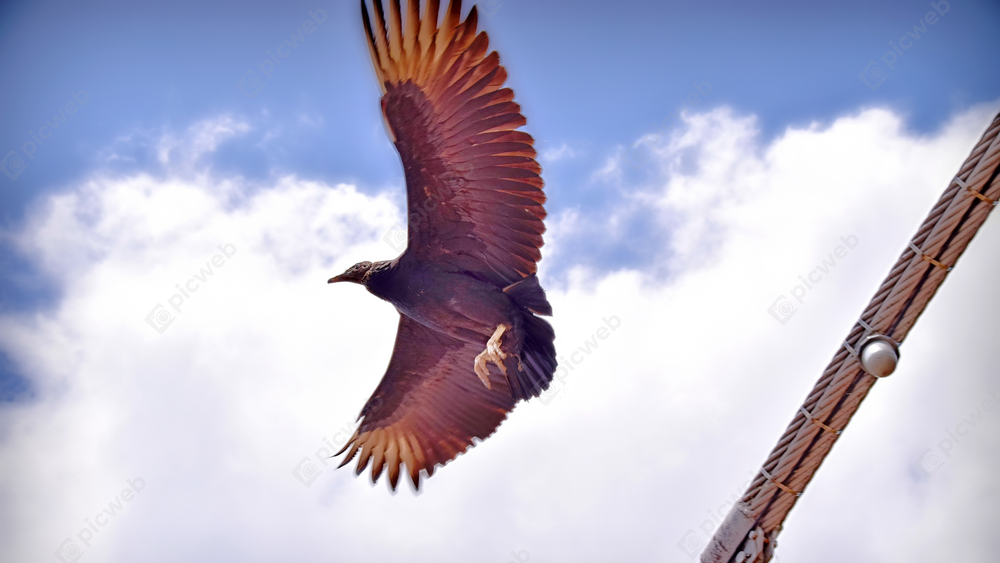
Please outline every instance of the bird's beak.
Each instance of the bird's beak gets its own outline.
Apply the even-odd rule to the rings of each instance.
[[[328,280],[328,284],[331,283],[346,281],[343,274],[333,277]]]

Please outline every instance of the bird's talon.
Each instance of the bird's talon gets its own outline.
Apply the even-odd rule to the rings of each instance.
[[[485,360],[481,360],[481,356],[477,356],[475,366],[475,371],[478,377],[487,389],[491,389],[491,384],[489,380],[488,371],[485,366],[486,363]]]
[[[498,367],[506,377],[507,372],[506,367],[503,362],[507,355],[501,348],[501,343],[500,339],[505,332],[510,327],[501,323],[486,344],[486,349],[475,358],[474,365],[474,371],[487,389],[491,389],[487,364],[491,362]]]

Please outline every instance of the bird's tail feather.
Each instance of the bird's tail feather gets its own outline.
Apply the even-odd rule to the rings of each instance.
[[[537,314],[551,316],[552,314],[552,309],[542,288],[535,274],[531,274],[523,279],[504,288],[503,291],[514,303]]]
[[[520,358],[520,362],[514,361],[512,366],[513,370],[508,369],[508,380],[515,400],[528,399],[539,396],[551,383],[557,364],[554,342],[554,330],[550,324],[532,313],[551,315],[552,309],[535,275],[532,275],[503,289],[512,301],[522,309],[521,327],[523,331]],[[510,377],[511,372],[516,375]]]
[[[554,342],[554,330],[547,321],[531,314],[525,314],[525,337],[521,355],[524,372],[531,381],[530,390],[530,397],[539,396],[551,383],[557,364]]]

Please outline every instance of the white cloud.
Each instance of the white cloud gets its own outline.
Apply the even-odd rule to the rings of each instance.
[[[565,159],[571,159],[578,155],[576,151],[575,151],[565,143],[564,143],[559,146],[546,148],[540,151],[540,160],[545,163],[550,163]]]
[[[181,137],[175,137],[170,134],[166,134],[161,138],[157,152],[159,161],[164,165],[172,163],[174,159],[180,159],[181,163],[189,165],[194,163],[203,155],[214,152],[222,142],[250,131],[251,127],[246,121],[235,118],[229,115],[222,115],[217,117],[205,119],[190,126]]]
[[[386,494],[384,483],[372,490],[349,470],[326,467],[309,488],[294,478],[291,470],[351,422],[383,372],[394,340],[395,311],[357,287],[328,287],[324,280],[357,260],[387,258],[395,253],[381,238],[403,215],[388,196],[367,196],[346,185],[330,186],[291,177],[251,190],[238,179],[97,177],[49,200],[15,240],[63,290],[53,309],[0,318],[0,344],[37,387],[38,401],[4,407],[0,451],[0,559],[46,560],[68,535],[73,538],[137,476],[147,485],[92,537],[88,561],[272,561],[335,552],[344,560],[415,561],[506,561],[525,549],[532,561],[689,560],[676,545],[689,530],[707,540],[700,527],[763,460],[857,316],[996,109],[976,108],[957,116],[938,134],[915,138],[890,111],[872,110],[788,133],[761,147],[751,119],[723,110],[693,115],[685,132],[651,144],[660,176],[635,195],[669,224],[681,273],[666,284],[645,271],[571,270],[564,288],[550,289],[559,352],[565,359],[588,341],[598,344],[557,382],[550,402],[522,404],[494,436],[434,475],[422,494]],[[988,560],[1000,512],[995,474],[1000,452],[1000,406],[955,447],[934,478],[921,477],[911,462],[999,387],[990,351],[1000,328],[1000,298],[986,289],[1000,272],[1000,231],[994,217],[975,240],[903,346],[900,370],[875,388],[788,520],[777,551],[781,560],[840,561],[847,541],[853,561]],[[859,245],[804,298],[795,317],[782,326],[765,309],[850,233]],[[228,242],[237,252],[187,299],[163,335],[144,322],[152,307],[167,300]],[[607,340],[594,340],[594,333],[614,315],[621,323]],[[580,218],[568,216],[555,224],[568,233]],[[206,126],[203,147],[225,134]],[[558,231],[549,242],[558,255],[564,235]]]
[[[95,160],[119,171],[126,170],[133,175],[139,170],[152,174],[162,172],[167,175],[188,176],[192,174],[203,174],[210,164],[204,157],[216,152],[219,146],[229,140],[246,135],[254,128],[247,120],[225,114],[199,120],[178,133],[169,126],[138,128],[115,138],[111,144],[96,151]],[[259,147],[279,134],[269,129],[256,146]]]

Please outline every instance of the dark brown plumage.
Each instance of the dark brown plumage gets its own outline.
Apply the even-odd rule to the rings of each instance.
[[[382,114],[401,158],[407,183],[408,247],[396,260],[357,264],[329,282],[347,281],[362,284],[373,294],[394,304],[401,316],[393,354],[384,377],[361,412],[359,427],[341,453],[349,449],[341,467],[360,453],[356,472],[360,474],[371,461],[373,482],[387,469],[394,490],[403,464],[418,489],[422,470],[427,476],[475,443],[491,435],[518,401],[539,395],[549,384],[556,366],[553,328],[535,314],[551,316],[551,308],[535,275],[542,245],[545,194],[531,135],[515,130],[526,122],[510,88],[501,88],[507,76],[496,52],[488,53],[488,36],[477,32],[477,12],[474,6],[464,22],[460,21],[461,1],[451,1],[438,26],[439,1],[428,0],[421,18],[418,0],[409,0],[404,30],[399,0],[390,0],[388,23],[380,0],[374,0],[373,19],[362,0],[362,14],[377,77],[382,90]]]

